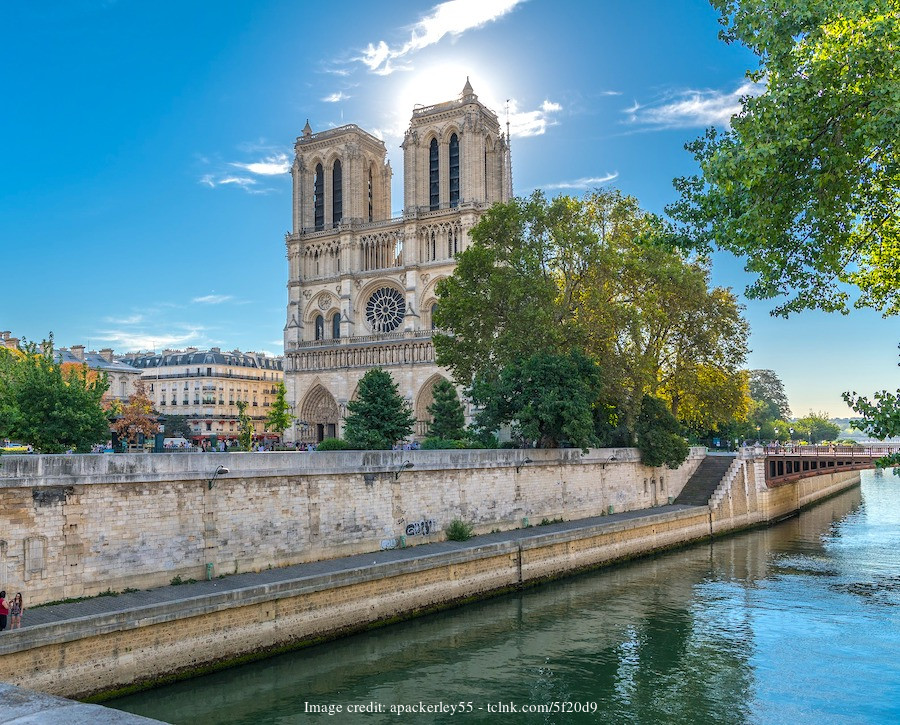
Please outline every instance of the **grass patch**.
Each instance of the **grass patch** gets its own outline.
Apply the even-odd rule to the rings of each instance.
[[[190,584],[198,582],[195,578],[182,579],[181,575],[177,575],[170,580],[170,585],[175,586],[186,584]]]
[[[113,597],[117,596],[121,593],[119,592],[108,589],[95,595],[90,596],[67,598],[42,603],[29,607],[32,609],[63,604],[77,603],[103,597]],[[131,591],[139,591],[137,590],[126,590],[126,592]]]
[[[562,523],[564,520],[561,516],[553,519],[543,518],[539,525],[544,526],[558,523]]]

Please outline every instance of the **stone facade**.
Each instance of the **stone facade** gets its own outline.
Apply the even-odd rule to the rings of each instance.
[[[69,348],[63,347],[55,350],[55,360],[59,363],[75,363],[106,374],[109,382],[108,397],[124,402],[135,392],[135,384],[141,377],[141,371],[115,358],[113,350],[108,347],[97,352],[93,350],[86,352],[83,345],[74,345]]]
[[[437,282],[453,273],[455,258],[469,244],[469,231],[492,204],[511,199],[509,145],[495,114],[480,102],[467,80],[459,99],[414,110],[404,141],[404,208],[401,216],[391,217],[391,172],[383,142],[353,124],[313,134],[308,122],[296,143],[293,167],[293,230],[285,236],[289,268],[287,320],[285,327],[285,384],[299,421],[286,437],[311,443],[341,434],[347,403],[355,398],[359,378],[374,365],[388,370],[413,408],[417,422],[415,436],[425,436],[434,383],[450,375],[435,364],[432,336]]]
[[[195,444],[215,437],[220,440],[237,440],[239,434],[237,401],[245,401],[257,438],[277,438],[277,434],[265,432],[265,420],[283,377],[281,357],[272,357],[257,352],[225,351],[215,347],[208,350],[189,348],[182,350],[165,350],[161,353],[131,353],[121,359],[141,372],[147,395],[160,415],[184,415],[191,426]]]

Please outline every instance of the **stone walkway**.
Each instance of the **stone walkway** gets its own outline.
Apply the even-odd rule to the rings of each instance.
[[[381,564],[406,561],[503,542],[517,541],[535,536],[601,526],[613,526],[619,523],[652,515],[697,508],[685,505],[666,505],[654,508],[513,530],[480,535],[465,542],[446,541],[301,564],[253,573],[245,573],[179,585],[172,585],[111,596],[101,596],[70,603],[65,603],[27,608],[22,620],[22,629],[45,624],[56,624],[69,620],[124,612],[149,605],[173,603],[183,600],[263,585],[274,584],[319,575],[335,574]]]

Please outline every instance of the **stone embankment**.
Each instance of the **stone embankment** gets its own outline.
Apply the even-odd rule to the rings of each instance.
[[[0,648],[6,680],[56,694],[84,696],[196,673],[215,667],[267,654],[546,579],[696,541],[733,530],[780,519],[813,502],[858,483],[859,472],[849,471],[805,478],[774,489],[766,488],[763,461],[750,456],[733,459],[708,505],[657,505],[604,515],[566,517],[563,522],[534,526],[518,517],[505,518],[493,533],[479,520],[483,534],[465,542],[438,541],[440,534],[429,533],[430,544],[404,548],[394,547],[251,572],[29,610],[25,628],[0,635]],[[588,504],[591,485],[578,483],[580,460],[526,461],[521,457],[519,472],[509,463],[496,483],[515,496],[516,476],[542,469],[542,478],[527,487],[554,491],[557,502],[582,511]],[[641,472],[629,482],[631,501],[650,494],[650,480],[674,497],[700,463],[699,455],[681,472]],[[593,505],[615,506],[604,491],[611,478],[602,474],[622,456],[630,467],[627,450],[594,456]],[[445,493],[458,507],[459,484],[470,476],[464,468],[416,472],[442,482]],[[415,488],[410,473],[423,462],[417,458],[413,468],[387,468],[389,491],[398,495],[394,480]],[[495,494],[487,501],[468,501],[466,510],[518,510]],[[364,480],[371,470],[342,474],[351,486],[353,476],[373,488],[384,472],[376,472],[372,485]],[[354,499],[357,512],[378,504],[374,487],[368,497]],[[271,498],[274,519],[284,515]],[[527,452],[532,459],[546,452]]]

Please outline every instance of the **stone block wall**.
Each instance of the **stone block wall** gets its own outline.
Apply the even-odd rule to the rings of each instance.
[[[256,570],[443,539],[446,526],[456,517],[472,525],[477,534],[538,524],[545,519],[571,520],[660,505],[677,495],[704,456],[704,449],[695,449],[679,470],[646,468],[633,449],[594,449],[583,455],[577,450],[414,451],[291,453],[139,454],[59,456],[5,456],[0,471],[0,588],[26,591],[32,604],[126,589],[166,585],[174,578],[187,579]],[[218,465],[230,470],[210,482]]]

